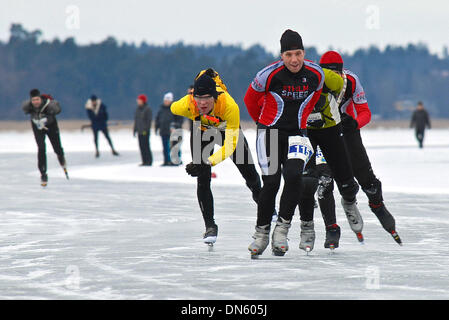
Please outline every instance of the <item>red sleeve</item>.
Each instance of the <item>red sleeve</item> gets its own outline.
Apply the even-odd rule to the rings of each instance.
[[[301,129],[306,129],[307,127],[307,120],[310,114],[314,108],[320,97],[322,90],[322,88],[318,90],[313,92],[305,102],[306,104],[302,112],[300,126]]]
[[[371,118],[371,112],[369,108],[367,103],[359,104],[355,104],[351,102],[351,104],[346,110],[346,112],[358,122],[358,129],[362,128],[363,127],[370,122]],[[355,116],[354,109],[354,107],[357,114],[357,116]]]
[[[254,90],[250,84],[248,88],[244,98],[244,102],[247,108],[248,112],[252,119],[256,122],[258,122],[260,116],[262,103],[261,105],[260,100],[261,98],[262,100],[265,93]]]

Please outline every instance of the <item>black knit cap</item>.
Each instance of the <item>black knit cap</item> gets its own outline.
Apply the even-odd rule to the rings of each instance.
[[[206,74],[204,74],[196,80],[194,84],[194,96],[199,96],[208,94],[212,96],[216,99],[218,96],[218,94],[216,90],[216,84],[214,80],[209,76]]]
[[[282,53],[289,50],[295,50],[300,49],[304,50],[304,48],[301,36],[297,32],[290,29],[287,29],[282,35],[280,40],[281,48],[281,53]]]
[[[30,96],[31,98],[36,97],[40,97],[41,95],[39,90],[37,89],[32,89],[30,92]]]

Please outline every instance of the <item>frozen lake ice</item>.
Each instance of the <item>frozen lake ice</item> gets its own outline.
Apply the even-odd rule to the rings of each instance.
[[[446,246],[449,229],[449,130],[431,130],[426,132],[425,149],[418,149],[411,130],[375,130],[361,131],[375,172],[383,184],[385,202],[396,219],[398,231],[404,243],[400,248],[385,231],[369,209],[363,191],[358,194],[359,206],[365,221],[365,245],[358,243],[345,218],[336,192],[338,222],[343,230],[339,247],[332,255],[324,246],[324,227],[319,210],[314,211],[317,236],[315,248],[309,256],[299,249],[299,219],[297,213],[289,234],[291,250],[283,257],[274,257],[268,249],[258,260],[251,260],[247,248],[252,239],[256,215],[256,207],[237,170],[229,160],[213,168],[218,177],[213,182],[216,221],[219,226],[219,238],[212,252],[202,243],[203,223],[196,197],[195,180],[185,174],[184,167],[159,167],[162,158],[159,137],[151,136],[155,162],[154,167],[137,167],[140,160],[136,141],[128,131],[112,132],[112,138],[121,156],[113,158],[103,137],[100,141],[102,153],[99,159],[94,158],[91,132],[62,132],[62,141],[68,162],[70,181],[66,180],[47,141],[49,184],[46,189],[40,187],[36,161],[36,146],[31,132],[0,132],[0,299],[303,299],[449,299],[449,250]],[[249,129],[246,134],[254,153],[255,133]],[[183,144],[184,164],[190,160],[188,144]]]

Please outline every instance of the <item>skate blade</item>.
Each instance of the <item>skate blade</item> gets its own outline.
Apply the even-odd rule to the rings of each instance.
[[[398,232],[392,231],[391,234],[394,240],[401,246],[403,246],[402,240],[401,239],[397,233]]]
[[[312,250],[313,249],[309,246],[308,245],[305,249],[307,257],[308,255],[309,257],[309,254]]]
[[[364,238],[362,233],[361,232],[357,232],[359,233],[356,233],[356,236],[358,240],[360,243],[360,244],[364,244]]]
[[[217,238],[216,236],[210,236],[208,237],[203,239],[203,241],[204,243],[210,245],[208,244],[212,244],[212,245],[216,242]]]
[[[259,257],[262,253],[263,252],[260,252],[256,249],[251,250],[249,247],[248,249],[250,252],[251,259],[258,259]]]
[[[335,253],[335,249],[338,248],[333,244],[329,245],[330,252],[328,253],[332,255]]]
[[[275,250],[273,247],[272,251],[272,255],[277,256],[284,256],[287,250],[287,249],[284,248],[286,247],[281,247],[280,249],[276,248]]]

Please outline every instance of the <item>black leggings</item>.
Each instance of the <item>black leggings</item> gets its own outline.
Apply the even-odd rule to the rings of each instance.
[[[38,168],[41,174],[41,175],[46,174],[47,168],[46,147],[45,138],[47,135],[51,143],[54,151],[57,155],[59,163],[60,163],[62,167],[65,163],[64,152],[61,143],[59,129],[56,121],[50,125],[47,125],[48,130],[39,130],[33,122],[32,127],[34,135],[38,148]]]
[[[360,130],[355,130],[344,134],[344,139],[355,177],[367,196],[369,201],[370,207],[377,207],[383,203],[383,198],[381,185],[381,181],[376,177],[374,173],[360,134]],[[316,179],[319,179],[318,188],[318,200],[323,217],[326,225],[335,223],[335,202],[333,194],[333,184],[332,173],[328,165],[324,164],[317,166]],[[301,220],[304,212],[308,219],[313,218],[313,210],[303,210],[301,213]],[[313,197],[314,192],[310,191],[305,196],[310,202],[310,198]]]
[[[256,203],[259,198],[261,186],[260,177],[255,167],[247,141],[242,131],[240,129],[239,137],[236,149],[230,158],[234,163],[242,176],[245,179],[247,187],[251,190],[253,199]],[[197,196],[200,208],[202,213],[206,228],[215,226],[214,215],[213,195],[211,189],[211,167],[209,166],[208,170],[202,172],[197,178]],[[213,140],[213,136],[209,139],[205,137],[203,132],[199,129],[194,128],[191,132],[190,138],[190,142],[192,158],[193,160],[197,155],[192,154],[194,153],[193,140],[198,139],[197,141],[201,141],[201,153],[202,155],[204,150]],[[208,129],[211,130],[215,130],[217,134],[221,137],[221,142],[215,140],[214,144],[222,145],[224,138],[224,132],[220,132],[214,129]],[[213,148],[210,148],[207,152],[209,156],[213,154]]]
[[[319,146],[332,172],[341,196],[347,201],[354,201],[359,188],[355,181],[353,172],[347,149],[346,149],[344,140],[341,134],[341,124],[335,126],[323,129],[316,129],[308,130],[308,136],[315,151],[318,145]]]
[[[259,163],[262,170],[262,176],[263,184],[258,205],[257,218],[257,226],[264,226],[271,223],[272,216],[275,209],[276,196],[280,188],[281,176],[284,178],[284,185],[280,199],[279,216],[287,220],[291,220],[298,202],[298,196],[300,192],[301,178],[304,167],[304,161],[300,159],[288,159],[289,143],[288,145],[289,136],[297,135],[298,133],[294,134],[290,134],[274,129],[259,127],[257,134],[257,151]],[[275,154],[270,154],[272,150]],[[277,132],[277,138],[274,134]]]
[[[103,133],[109,144],[112,150],[114,150],[114,148],[107,128],[104,128],[100,129],[93,129],[94,139],[95,147],[97,151],[99,150],[98,147],[98,135],[99,131],[103,132]]]

